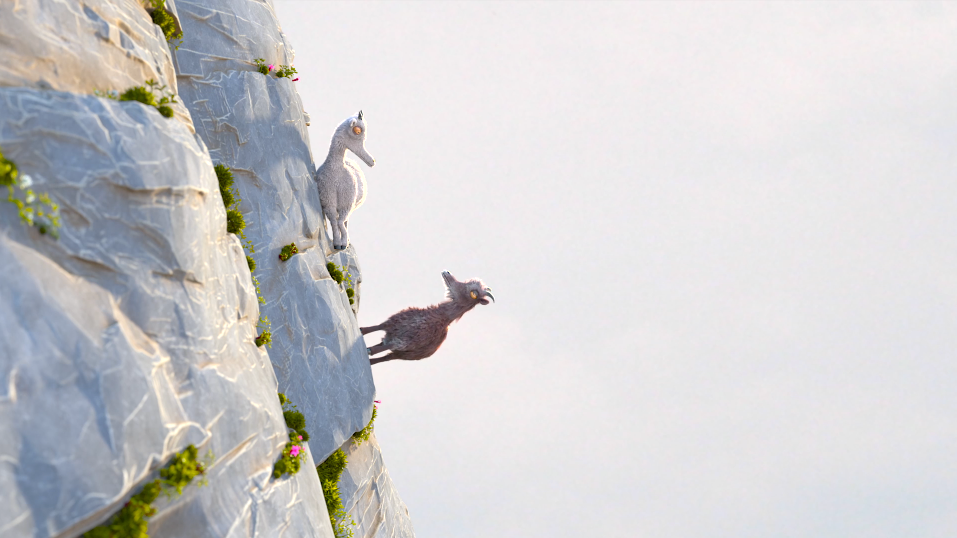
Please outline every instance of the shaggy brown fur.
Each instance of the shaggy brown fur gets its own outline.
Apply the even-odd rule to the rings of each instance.
[[[479,304],[488,305],[490,297],[494,303],[490,288],[486,288],[480,280],[461,282],[456,279],[447,271],[442,273],[448,289],[447,301],[424,308],[410,307],[395,314],[379,325],[360,329],[363,335],[383,329],[386,333],[381,343],[368,349],[370,356],[386,351],[392,352],[380,358],[371,358],[371,364],[397,359],[406,360],[418,360],[431,356],[439,348],[446,338],[449,325],[460,318],[467,312]]]

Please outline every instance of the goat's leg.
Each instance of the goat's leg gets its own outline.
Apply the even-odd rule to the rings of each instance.
[[[338,214],[335,208],[329,208],[329,211],[326,211],[326,208],[323,208],[325,214],[329,221],[333,236],[332,238],[333,244],[333,248],[338,251],[338,246],[340,242],[341,235],[337,224],[338,220]]]
[[[374,355],[390,349],[382,343],[368,348],[369,356]]]
[[[349,244],[349,237],[348,233],[347,224],[348,214],[346,214],[339,220],[339,224],[341,233],[340,250],[343,250],[347,248]]]
[[[374,358],[370,359],[370,364],[374,365],[375,364],[391,360],[398,358],[395,353],[389,353],[389,354],[379,358]]]
[[[377,331],[382,330],[383,330],[384,323],[379,325],[367,327],[360,328],[361,334],[365,335],[366,334]]]

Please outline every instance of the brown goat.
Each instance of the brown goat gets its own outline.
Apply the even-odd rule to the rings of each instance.
[[[392,315],[383,324],[359,329],[363,335],[383,329],[386,333],[381,343],[367,349],[370,356],[386,351],[392,351],[387,355],[377,358],[371,358],[371,364],[397,359],[406,360],[419,360],[432,356],[446,339],[449,325],[460,318],[478,304],[489,305],[488,297],[494,301],[490,288],[485,287],[481,281],[476,279],[465,282],[458,281],[446,270],[442,275],[446,283],[448,300],[441,303],[424,308],[411,307]]]

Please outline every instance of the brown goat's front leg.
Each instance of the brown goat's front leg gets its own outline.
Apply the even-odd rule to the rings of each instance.
[[[380,331],[378,330],[383,330],[382,328],[384,324],[373,326],[360,328],[361,334],[365,335],[371,332]]]
[[[367,349],[370,356],[389,350],[389,348],[382,343],[381,343]]]
[[[389,354],[379,358],[374,358],[370,359],[370,364],[374,365],[375,364],[395,359],[396,357],[395,353],[389,353]]]

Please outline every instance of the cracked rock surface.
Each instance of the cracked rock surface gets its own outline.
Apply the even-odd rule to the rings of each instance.
[[[179,497],[157,499],[148,529],[151,537],[333,537],[314,466],[369,422],[375,390],[365,346],[356,322],[362,276],[354,248],[333,253],[324,229],[304,113],[293,82],[255,72],[252,59],[291,65],[293,54],[268,0],[165,1],[183,29],[185,41],[173,52],[139,0],[0,0],[0,146],[10,159],[62,208],[59,241],[22,224],[13,205],[0,202],[0,537],[76,537],[106,520],[189,443],[215,456],[204,487],[191,483]],[[391,493],[351,504],[361,528],[398,529],[391,536],[412,536],[407,510],[393,491],[374,440],[365,444],[346,472],[360,493],[367,486]],[[217,162],[232,167],[266,305],[259,306],[240,238],[226,232],[225,212],[213,167]],[[283,391],[305,416],[311,438],[300,473],[273,480],[271,471],[288,438],[276,391]],[[168,86],[179,96],[173,119],[163,118],[154,107],[92,96],[93,90],[123,90],[151,79]],[[346,268],[356,293],[354,306],[326,270],[328,260]],[[272,320],[273,348],[254,346],[260,310]],[[277,259],[281,247],[295,240],[300,252],[285,263]]]
[[[349,441],[342,447],[347,456],[348,463],[340,480],[339,488],[344,507],[353,518],[357,525],[354,529],[355,538],[415,538],[408,509],[399,497],[395,487],[384,464],[381,449],[373,433],[368,440],[363,442],[358,446]]]
[[[30,87],[39,89],[91,94],[96,90],[121,92],[133,86],[140,86],[151,79],[175,91],[175,73],[169,57],[168,45],[161,31],[138,0],[17,0],[0,2],[0,87]],[[192,123],[185,107],[181,103],[170,105],[175,113],[175,119],[192,131]],[[166,0],[168,9],[175,12],[174,0]]]
[[[268,351],[281,389],[304,414],[311,437],[309,445],[320,462],[370,420],[375,390],[365,344],[343,287],[332,280],[325,266],[328,260],[351,268],[356,290],[361,279],[353,250],[333,255],[324,227],[305,118],[295,84],[290,79],[260,74],[252,61],[260,57],[273,64],[292,64],[293,52],[282,32],[270,3],[251,0],[212,0],[201,2],[178,1],[177,8],[184,31],[184,43],[173,53],[178,72],[180,94],[214,162],[231,167],[247,224],[245,234],[255,247],[256,272],[265,304],[261,309],[271,322],[272,346]],[[282,246],[295,242],[300,253],[281,263],[278,258]]]

